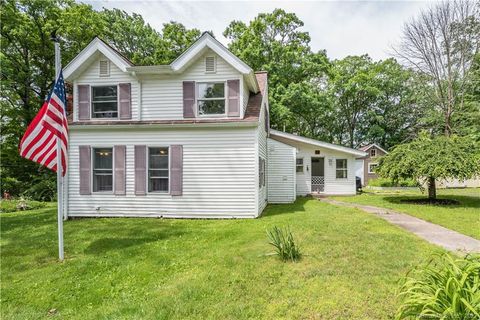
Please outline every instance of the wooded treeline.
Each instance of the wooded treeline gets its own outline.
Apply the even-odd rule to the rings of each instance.
[[[425,11],[405,25],[404,36],[392,50],[396,52],[392,58],[376,62],[367,55],[346,57],[336,60],[329,59],[326,51],[313,52],[309,33],[303,29],[303,22],[294,14],[277,9],[270,13],[259,14],[252,22],[231,21],[223,33],[230,40],[229,49],[256,70],[269,71],[269,97],[271,113],[271,124],[273,128],[352,147],[368,143],[378,143],[387,149],[415,138],[421,130],[426,130],[432,135],[442,134],[468,136],[476,141],[480,141],[480,104],[479,3],[458,1],[453,4],[446,2],[434,7],[429,11],[442,10],[437,16]],[[101,37],[137,65],[166,64],[174,59],[199,37],[201,30],[189,29],[176,22],[165,23],[162,30],[155,30],[138,14],[129,14],[119,9],[95,11],[91,6],[67,0],[46,1],[42,0],[1,0],[1,117],[2,135],[0,168],[2,189],[17,195],[30,188],[27,193],[34,195],[49,189],[53,195],[55,188],[53,173],[18,156],[18,143],[26,128],[40,107],[52,83],[54,70],[54,56],[53,43],[49,40],[51,32],[56,31],[62,38],[62,60],[64,65],[69,61],[96,36]],[[444,20],[434,20],[443,15]]]

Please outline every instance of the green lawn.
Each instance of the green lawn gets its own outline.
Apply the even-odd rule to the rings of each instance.
[[[476,188],[468,188],[464,189],[441,189],[437,190],[439,198],[455,199],[461,202],[459,205],[440,206],[436,205],[407,204],[399,201],[406,199],[425,197],[427,195],[421,195],[419,191],[405,191],[389,192],[383,191],[362,193],[364,194],[351,197],[334,197],[339,200],[388,208],[400,211],[420,218],[443,226],[478,239],[480,239],[480,189]]]
[[[57,263],[56,212],[54,207],[22,212],[1,214],[1,319],[35,319],[46,318],[85,319],[248,319],[256,318],[271,319],[380,319],[391,318],[397,307],[395,293],[398,281],[409,269],[440,249],[372,215],[350,208],[337,207],[311,199],[302,198],[292,205],[270,205],[262,218],[253,220],[176,220],[154,219],[78,219],[65,222],[66,262]],[[296,236],[305,255],[299,263],[282,263],[276,257],[264,255],[272,251],[267,242],[265,230],[275,225],[289,226]]]

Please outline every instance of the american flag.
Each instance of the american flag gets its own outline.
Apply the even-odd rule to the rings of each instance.
[[[62,72],[60,72],[52,90],[38,113],[28,127],[20,143],[19,150],[22,157],[38,163],[57,172],[57,136],[61,141],[62,175],[65,175],[66,171],[68,140],[68,123],[65,110],[66,104],[66,97],[65,86]]]

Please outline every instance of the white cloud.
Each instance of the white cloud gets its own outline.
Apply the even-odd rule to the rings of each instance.
[[[391,45],[398,41],[404,23],[419,12],[423,8],[429,5],[430,1],[377,1],[373,2],[361,1],[313,2],[305,1],[255,1],[231,2],[227,1],[219,2],[193,1],[189,2],[141,1],[86,0],[81,2],[92,4],[97,10],[103,7],[110,8],[119,8],[130,13],[135,12],[142,15],[145,20],[153,27],[160,30],[163,24],[172,21],[180,22],[188,28],[196,28],[202,31],[213,31],[216,37],[225,44],[229,42],[221,35],[230,22],[234,20],[249,21],[262,12],[270,12],[275,8],[282,8],[289,12],[294,12],[305,24],[303,30],[309,32],[312,39],[311,46],[314,50],[326,49],[329,58],[340,58],[350,55],[358,55],[368,53],[373,59],[383,59],[388,57]]]

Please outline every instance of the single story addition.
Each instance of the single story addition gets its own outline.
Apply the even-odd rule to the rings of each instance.
[[[355,158],[365,156],[365,152],[269,129],[268,76],[266,72],[255,72],[208,33],[204,33],[189,49],[169,65],[155,66],[135,66],[102,40],[97,37],[64,68],[64,77],[73,87],[73,109],[69,116],[69,144],[65,196],[65,217],[154,217],[181,218],[254,218],[260,215],[268,203],[294,202],[296,197],[314,193],[337,194],[355,194]]]

